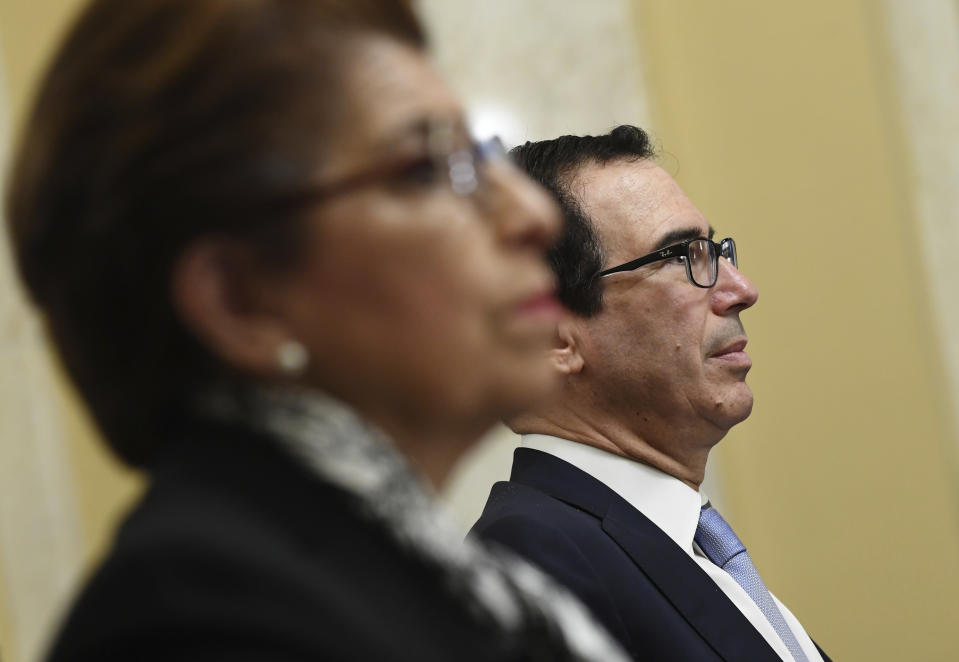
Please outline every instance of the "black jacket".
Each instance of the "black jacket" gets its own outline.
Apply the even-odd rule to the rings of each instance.
[[[474,526],[471,534],[505,545],[536,564],[574,592],[636,660],[652,662],[697,661],[720,662],[780,662],[780,658],[705,572],[658,527],[603,483],[563,460],[534,449],[516,450],[511,478],[494,486],[482,516]]]
[[[239,429],[192,425],[183,430],[152,467],[150,488],[119,530],[112,550],[71,609],[49,655],[50,662],[104,660],[314,662],[318,660],[434,661],[509,660],[503,635],[479,623],[441,585],[436,571],[401,550],[385,532],[358,514],[351,496],[312,476],[271,442]]]

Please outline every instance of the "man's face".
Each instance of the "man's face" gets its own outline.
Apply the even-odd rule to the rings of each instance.
[[[720,258],[718,281],[711,289],[698,288],[689,282],[681,259],[659,261],[632,271],[605,276],[603,309],[597,316],[582,320],[583,379],[589,379],[594,406],[618,425],[624,425],[651,445],[673,456],[715,444],[732,426],[748,417],[754,397],[744,380],[752,362],[743,349],[747,338],[738,314],[755,303],[759,294],[753,284],[728,261]],[[692,204],[669,174],[648,160],[584,165],[571,186],[594,225],[606,251],[605,269],[687,239],[711,236],[711,228],[702,213]]]

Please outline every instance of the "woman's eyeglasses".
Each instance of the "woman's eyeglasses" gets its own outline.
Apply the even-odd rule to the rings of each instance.
[[[391,183],[446,184],[458,195],[469,196],[483,191],[487,186],[486,171],[488,164],[508,161],[506,149],[498,137],[480,141],[473,140],[456,121],[448,119],[434,119],[425,124],[426,140],[426,151],[417,156],[383,161],[371,167],[310,189],[304,196],[312,200],[317,200],[341,195],[368,186]]]

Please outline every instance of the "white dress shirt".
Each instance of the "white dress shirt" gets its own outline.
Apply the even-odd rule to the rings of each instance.
[[[648,518],[698,564],[740,611],[785,662],[796,662],[789,650],[756,604],[734,578],[710,560],[694,541],[701,508],[707,501],[706,495],[693,489],[678,479],[650,466],[584,444],[546,435],[523,435],[521,443],[523,447],[545,452],[571,464],[602,482]],[[773,595],[774,600],[810,662],[824,662],[809,636],[793,614]]]

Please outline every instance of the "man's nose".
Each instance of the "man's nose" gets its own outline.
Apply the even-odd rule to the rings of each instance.
[[[719,273],[717,281],[712,293],[712,303],[713,311],[718,315],[724,315],[730,313],[737,313],[747,309],[755,304],[758,299],[758,290],[754,284],[726,258],[720,258]]]
[[[497,203],[493,212],[498,236],[503,242],[516,246],[534,248],[541,251],[548,249],[558,239],[561,228],[562,219],[558,205],[546,191],[517,168],[508,164],[497,164],[491,171],[490,176],[496,189]]]

